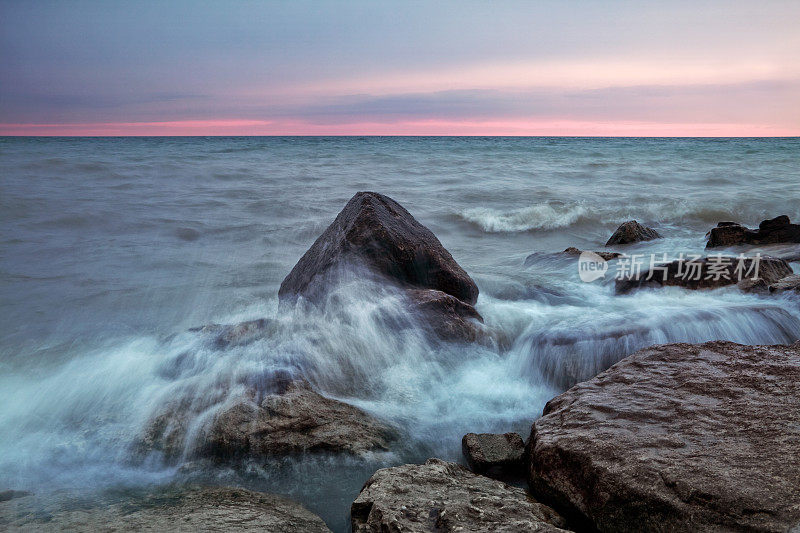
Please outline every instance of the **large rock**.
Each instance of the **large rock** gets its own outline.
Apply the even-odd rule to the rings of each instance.
[[[579,384],[549,402],[533,426],[529,444],[529,482],[534,494],[586,528],[608,531],[797,531],[800,521],[800,342],[791,346],[745,346],[727,342],[712,342],[698,345],[678,344],[655,346],[633,354],[591,380]]]
[[[247,397],[217,412],[206,429],[193,433],[195,442],[187,442],[193,422],[203,415],[190,403],[179,403],[169,406],[151,420],[136,447],[139,456],[155,451],[161,452],[168,461],[173,462],[182,457],[188,458],[211,457],[217,459],[267,458],[308,453],[341,453],[353,455],[362,455],[372,451],[386,451],[396,436],[396,431],[355,406],[319,395],[305,380],[278,376],[269,385],[266,390],[251,389]]]
[[[624,294],[638,288],[646,287],[677,286],[689,289],[712,289],[736,284],[749,278],[761,279],[768,285],[792,274],[792,269],[786,261],[768,256],[763,256],[756,258],[743,258],[731,257],[720,259],[716,257],[706,257],[695,260],[679,259],[652,269],[630,277],[616,280],[616,293]]]
[[[653,229],[642,225],[636,221],[632,220],[621,224],[607,242],[605,246],[630,244],[636,242],[653,240],[662,237],[659,233]]]
[[[494,477],[501,477],[505,478],[523,475],[523,458],[525,445],[521,435],[513,433],[498,434],[484,433],[485,434],[467,433],[462,439],[462,452],[470,468],[473,472]]]
[[[740,224],[732,222],[721,222],[708,233],[707,248],[726,246],[776,244],[781,243],[800,243],[800,224],[791,224],[788,216],[782,215],[775,218],[762,221],[757,230],[750,229]]]
[[[409,533],[438,531],[491,532],[560,532],[565,524],[564,520],[550,508],[535,501],[523,489],[471,473],[462,466],[437,459],[430,459],[423,465],[405,465],[378,470],[367,482],[351,508],[352,529],[354,533],[379,533],[386,532]]]
[[[261,531],[269,533],[321,533],[330,531],[321,519],[297,503],[280,496],[233,488],[173,487],[169,486],[142,493],[127,491],[122,498],[119,491],[112,495],[87,498],[85,494],[59,494],[41,498],[30,496],[0,503],[0,529],[19,531],[72,531],[101,532],[124,531],[169,531],[184,532],[207,531]]]
[[[387,196],[372,192],[359,192],[353,196],[336,218],[298,262],[279,287],[279,298],[286,299],[301,295],[314,299],[327,290],[329,282],[328,274],[335,274],[337,269],[352,264],[363,265],[372,272],[404,286],[442,291],[472,306],[477,302],[478,288],[470,277],[456,262],[431,231],[420,223],[402,206]]]

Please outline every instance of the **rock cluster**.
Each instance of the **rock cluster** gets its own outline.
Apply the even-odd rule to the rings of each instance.
[[[579,384],[547,403],[542,417],[533,424],[529,446],[529,482],[534,494],[583,527],[604,531],[790,531],[800,527],[800,395],[800,342],[792,346],[745,346],[725,341],[697,345],[679,344],[656,346],[637,352],[592,379]]]
[[[616,231],[612,235],[607,242],[605,246],[629,244],[642,241],[647,241],[661,238],[661,235],[653,229],[642,225],[635,220],[631,220],[620,225]]]
[[[566,524],[563,518],[547,506],[535,501],[522,489],[485,477],[474,474],[462,466],[437,459],[429,459],[424,465],[410,464],[377,470],[366,483],[351,507],[352,532],[357,533],[404,532],[410,533],[438,531],[503,532],[561,532]]]
[[[791,223],[789,217],[784,214],[775,218],[762,221],[756,230],[750,229],[738,223],[732,222],[721,222],[709,232],[707,248],[743,245],[756,245],[786,243],[800,243],[800,225]]]

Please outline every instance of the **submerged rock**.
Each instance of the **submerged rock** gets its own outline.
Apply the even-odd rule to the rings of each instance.
[[[395,430],[354,406],[317,394],[305,380],[282,377],[278,377],[263,391],[251,390],[248,397],[217,412],[206,428],[193,434],[196,442],[188,442],[191,424],[202,415],[190,403],[171,406],[151,420],[137,446],[138,455],[144,455],[152,451],[160,451],[169,462],[184,457],[195,459],[207,457],[223,460],[278,457],[306,453],[339,453],[360,455],[373,451],[386,451],[396,436]]]
[[[800,225],[790,223],[790,218],[784,214],[775,218],[762,221],[757,230],[750,229],[740,224],[733,222],[721,222],[709,232],[708,237],[707,248],[726,246],[774,244],[781,243],[800,243]]]
[[[755,258],[745,258],[729,257],[721,259],[714,257],[706,257],[695,260],[679,259],[642,273],[636,276],[616,280],[616,293],[622,294],[644,287],[677,286],[689,289],[712,289],[735,284],[745,281],[749,278],[754,280],[761,279],[768,285],[792,274],[792,269],[785,260],[767,256]],[[743,284],[742,289],[750,289],[750,284]]]
[[[4,490],[0,492],[0,502],[3,502],[18,498],[20,498],[32,495],[32,493],[27,491],[11,490]]]
[[[431,326],[432,330],[445,340],[475,341],[482,332],[482,317],[474,308],[478,295],[477,285],[458,264],[430,230],[421,224],[407,211],[391,198],[372,192],[358,192],[347,204],[332,223],[302,257],[283,281],[279,290],[280,301],[291,301],[301,296],[313,302],[321,300],[340,277],[352,269],[360,275],[367,274],[382,282],[388,282],[405,290],[414,310],[421,311],[423,322]]]
[[[437,459],[429,459],[424,465],[410,464],[378,470],[366,483],[351,507],[352,532],[357,533],[378,533],[388,531],[409,533],[438,531],[547,532],[564,531],[565,521],[552,509],[534,500],[522,489],[485,477],[474,474],[462,466]]]
[[[800,275],[794,274],[781,279],[774,283],[769,286],[768,290],[771,292],[778,292],[791,291],[800,292]]]
[[[478,295],[478,288],[469,276],[456,262],[431,231],[420,223],[402,206],[387,196],[372,192],[360,192],[354,195],[332,223],[301,258],[280,286],[279,296],[282,300],[301,295],[313,300],[328,288],[327,274],[333,274],[338,267],[354,264],[363,265],[373,273],[408,287],[437,290],[453,296],[469,305],[475,305]]]
[[[269,327],[273,322],[269,319],[264,318],[230,325],[210,324],[205,326],[190,328],[188,331],[212,335],[216,346],[220,348],[226,348],[232,346],[244,345],[264,336],[269,331]]]
[[[534,494],[586,528],[604,531],[728,531],[732,530],[789,531],[800,526],[800,354],[800,342],[790,346],[745,346],[728,342],[711,342],[697,345],[679,344],[655,346],[635,353],[589,381],[583,382],[547,403],[542,417],[533,424],[529,446],[529,482]]]
[[[618,258],[624,254],[617,252],[599,251],[595,251],[591,253],[593,253],[607,261],[612,260]],[[569,247],[560,253],[567,255],[579,255],[585,252],[575,247]]]
[[[0,503],[0,529],[33,531],[169,531],[193,532],[198,531],[262,531],[270,533],[321,533],[330,531],[323,521],[298,503],[280,496],[235,488],[205,487],[180,487],[168,486],[148,491],[94,497],[88,500],[83,494],[51,496],[47,498],[27,497]]]
[[[523,458],[525,445],[521,436],[516,433],[494,434],[487,433],[483,434],[468,433],[462,439],[462,452],[472,471],[479,474],[502,477],[523,476]]]
[[[646,241],[661,238],[661,235],[653,229],[642,225],[635,220],[631,220],[620,225],[616,231],[612,235],[607,242],[605,246],[629,244],[642,241]]]

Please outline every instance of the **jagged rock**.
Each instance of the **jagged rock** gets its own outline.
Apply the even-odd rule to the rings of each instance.
[[[596,251],[591,253],[593,253],[597,255],[603,259],[607,261],[618,258],[624,254],[617,252],[600,251]],[[570,247],[561,252],[562,254],[571,255],[579,255],[583,253],[583,251],[575,247]]]
[[[449,294],[470,305],[474,305],[478,296],[478,288],[470,277],[456,262],[431,231],[420,223],[402,206],[387,196],[372,192],[358,192],[347,204],[336,218],[298,262],[279,287],[279,298],[285,299],[300,295],[313,299],[326,291],[330,282],[326,275],[349,263],[361,264],[374,273],[393,281],[402,286],[437,290]]]
[[[800,345],[745,346],[729,342],[711,342],[697,345],[675,344],[656,346],[636,352],[593,379],[583,382],[547,403],[542,417],[533,424],[529,445],[529,483],[534,494],[582,527],[602,531],[795,531],[800,525]]]
[[[775,218],[762,221],[757,230],[750,229],[740,224],[732,222],[721,222],[708,233],[709,237],[706,248],[725,246],[772,244],[783,243],[795,243],[800,242],[800,224],[791,224],[788,216],[782,215]]]
[[[565,525],[564,520],[550,508],[535,501],[522,489],[472,473],[462,466],[437,459],[430,459],[423,465],[405,465],[378,470],[366,483],[351,507],[352,532],[357,533],[456,531],[475,532],[560,532]]]
[[[606,246],[628,244],[643,241],[647,241],[662,237],[657,231],[642,225],[636,221],[632,220],[621,224],[607,242]]]
[[[475,341],[485,330],[479,325],[484,321],[473,306],[477,301],[478,289],[473,280],[456,262],[431,231],[420,223],[400,205],[389,197],[373,192],[358,192],[347,204],[334,221],[313,244],[283,281],[279,290],[280,301],[290,301],[301,295],[312,302],[320,300],[348,268],[356,268],[361,276],[364,271],[378,280],[405,289],[413,310],[421,311],[422,317],[441,338],[450,341]]]
[[[768,290],[771,292],[778,292],[791,291],[800,292],[800,275],[793,274],[777,281],[769,286]]]
[[[643,271],[639,275],[616,280],[616,292],[621,295],[642,287],[677,286],[695,290],[700,289],[712,289],[739,283],[749,278],[754,279],[760,278],[768,285],[792,274],[792,269],[784,260],[768,256],[763,256],[756,258],[741,258],[733,257],[725,258],[721,261],[715,257],[706,257],[695,260],[679,259],[652,269],[652,280],[649,271]],[[758,269],[756,273],[755,267],[757,263]]]
[[[190,403],[170,406],[151,421],[136,448],[139,455],[155,450],[162,452],[167,460],[173,461],[185,454],[190,458],[212,457],[218,459],[266,458],[309,453],[340,453],[360,455],[373,451],[386,451],[396,436],[395,430],[354,406],[317,394],[305,380],[277,375],[264,391],[251,390],[248,397],[216,413],[207,430],[198,435],[199,441],[187,449],[187,437],[191,422],[199,416]]]
[[[322,520],[299,504],[281,496],[233,488],[216,488],[168,486],[148,491],[129,492],[122,498],[117,494],[96,497],[89,501],[83,494],[61,494],[40,498],[31,496],[0,503],[0,529],[20,531],[170,531],[183,532],[208,531],[262,531],[270,533],[321,533],[330,531]]]
[[[516,433],[494,434],[487,433],[483,434],[469,433],[462,438],[462,452],[473,472],[485,475],[504,477],[523,476],[523,457],[525,445],[521,436]]]

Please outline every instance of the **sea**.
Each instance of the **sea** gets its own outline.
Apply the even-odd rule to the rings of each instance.
[[[674,287],[615,295],[613,260],[604,276],[589,283],[580,277],[578,256],[560,253],[568,246],[590,251],[617,250],[644,260],[705,253],[706,233],[720,221],[737,221],[755,228],[761,220],[783,214],[800,221],[800,138],[305,137],[33,138],[0,137],[0,488],[33,491],[134,489],[194,479],[285,494],[322,516],[334,531],[348,531],[349,506],[370,474],[379,468],[437,457],[463,463],[460,438],[467,432],[519,432],[525,439],[547,400],[637,350],[654,344],[722,339],[750,344],[790,343],[800,339],[800,301],[794,296],[746,294],[733,287],[698,292]],[[471,345],[434,340],[420,328],[391,329],[386,313],[403,313],[392,293],[354,282],[322,313],[294,313],[278,307],[277,288],[296,262],[357,191],[376,191],[394,198],[437,237],[481,289],[476,306],[496,342]],[[266,464],[199,466],[190,453],[175,464],[153,455],[138,460],[131,451],[152,418],[178,399],[209,405],[193,422],[198,436],[218,408],[242,392],[235,385],[286,368],[305,377],[319,393],[354,405],[398,428],[403,437],[396,449],[365,458],[333,456],[294,457]],[[268,334],[247,344],[220,348],[192,329],[209,324],[231,324],[261,318],[275,321]],[[617,225],[630,219],[656,229],[664,238],[622,247],[604,247]],[[732,258],[742,253],[795,257],[792,267],[797,273],[800,244],[716,250]],[[192,362],[168,373],[188,353]]]

